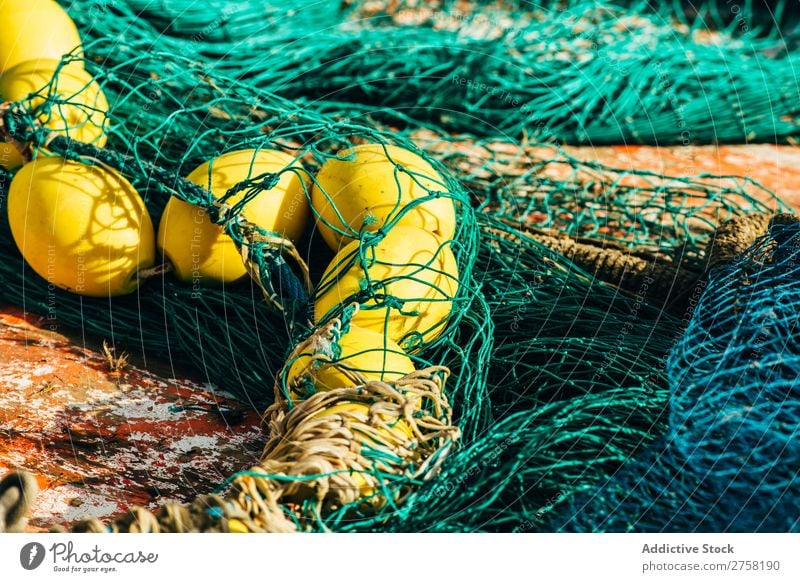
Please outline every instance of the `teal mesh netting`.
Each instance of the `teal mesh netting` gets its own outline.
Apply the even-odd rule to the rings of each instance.
[[[800,231],[797,224],[776,226],[734,263],[713,273],[685,334],[670,353],[666,369],[670,390],[667,429],[663,437],[643,454],[627,462],[609,481],[572,499],[551,524],[567,531],[659,531],[770,532],[798,531],[800,521],[795,502],[800,491],[800,448],[798,444],[798,371],[800,352],[797,343],[798,259],[800,255]]]
[[[387,119],[405,115],[449,130],[571,143],[646,143],[669,144],[790,140],[798,131],[796,55],[785,46],[789,39],[777,34],[759,35],[755,22],[745,35],[735,21],[721,30],[709,31],[702,26],[715,20],[708,12],[679,22],[670,6],[654,10],[645,3],[570,2],[537,9],[524,2],[515,10],[462,11],[437,7],[395,8],[390,13],[356,10],[335,14],[334,3],[265,8],[261,3],[239,3],[213,20],[205,11],[177,9],[181,2],[165,13],[148,3],[105,3],[73,1],[72,12],[91,32],[125,39],[137,50],[169,50],[188,57],[209,68],[312,104],[325,103]],[[259,30],[238,32],[240,21],[261,22]]]
[[[382,484],[366,497],[390,501],[365,508],[362,500],[325,505],[280,502],[286,525],[316,531],[544,531],[550,529],[795,529],[798,523],[782,497],[797,494],[791,379],[790,309],[778,301],[791,299],[791,229],[713,277],[702,293],[692,284],[703,279],[713,230],[728,219],[784,208],[769,191],[745,178],[721,182],[701,177],[670,177],[577,160],[552,143],[694,143],[790,140],[797,135],[796,55],[777,51],[775,33],[742,34],[735,24],[708,32],[691,18],[673,19],[676,11],[579,1],[550,13],[488,9],[463,16],[446,10],[414,21],[408,13],[369,12],[358,3],[280,4],[212,2],[206,11],[185,2],[76,2],[68,6],[84,34],[87,67],[109,97],[108,145],[101,151],[35,128],[34,113],[22,106],[5,114],[6,130],[55,153],[91,163],[91,157],[121,171],[141,193],[156,224],[171,194],[205,208],[259,267],[253,280],[197,290],[164,272],[148,278],[134,295],[109,300],[80,297],[55,289],[25,266],[3,220],[0,296],[59,325],[105,339],[150,358],[167,356],[178,371],[189,368],[260,409],[273,402],[275,378],[297,342],[310,338],[311,301],[321,292],[303,286],[303,268],[238,217],[246,203],[225,214],[204,191],[179,178],[204,161],[241,147],[278,148],[297,158],[310,182],[339,149],[362,142],[398,144],[422,154],[444,177],[435,194],[453,199],[459,226],[448,245],[456,255],[460,285],[444,333],[410,352],[416,367],[447,366],[452,373],[444,387],[460,434],[423,472],[387,477],[384,469],[402,464],[372,451],[370,474]],[[334,254],[311,232],[296,246],[316,286]],[[659,274],[609,270],[592,260],[592,249],[613,250],[624,264],[659,265]],[[669,522],[676,503],[653,492],[687,493],[694,508]],[[378,287],[367,285],[354,300],[399,306]],[[274,186],[274,176],[250,176],[251,197]],[[705,432],[722,401],[733,407],[711,435]],[[773,464],[785,459],[760,482],[749,480],[750,468]],[[345,302],[318,323],[352,316]],[[210,521],[231,517],[216,505],[203,514]],[[744,511],[730,518],[730,508],[750,491]],[[266,482],[265,476],[246,471],[236,476]],[[686,478],[663,485],[678,468]],[[282,312],[265,300],[264,291],[284,307]],[[713,376],[717,394],[701,390]],[[301,492],[303,479],[295,475],[290,480]],[[436,402],[421,407],[432,418]],[[379,241],[366,236],[362,251]]]

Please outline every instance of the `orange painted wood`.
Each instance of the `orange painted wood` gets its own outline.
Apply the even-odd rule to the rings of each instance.
[[[756,181],[779,196],[785,202],[796,208],[800,208],[800,147],[781,145],[760,144],[756,145],[690,146],[659,147],[647,146],[613,146],[592,148],[564,147],[568,153],[583,161],[596,161],[612,167],[628,170],[646,170],[678,177],[712,174],[716,177],[707,177],[703,180],[722,185],[729,185],[732,181],[729,176],[746,176]],[[751,187],[750,192],[754,194],[758,190]]]

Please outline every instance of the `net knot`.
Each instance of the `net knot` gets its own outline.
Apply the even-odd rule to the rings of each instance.
[[[405,300],[392,295],[386,295],[382,301],[383,305],[391,309],[396,309],[406,315],[418,315],[415,310],[412,312],[404,312],[403,309],[405,305],[406,301]]]
[[[210,220],[214,223],[221,226],[229,230],[235,229],[235,223],[240,214],[240,210],[233,206],[221,201],[213,201],[207,211]]]
[[[406,352],[412,353],[418,350],[425,342],[425,338],[423,334],[415,330],[411,330],[403,339],[401,346]]]
[[[346,333],[349,329],[352,318],[359,312],[360,306],[357,302],[353,302],[343,308],[340,318],[341,320],[341,331],[342,335]]]
[[[270,190],[278,184],[281,176],[279,173],[268,173],[260,174],[236,184],[226,191],[225,195],[220,198],[220,202],[225,202],[239,193],[252,191],[252,197],[264,191]]]
[[[382,226],[373,231],[364,230],[360,234],[359,238],[362,244],[362,248],[368,248],[377,245],[380,241],[384,239],[387,233],[385,229],[385,225]],[[365,227],[374,223],[376,219],[370,215],[365,218],[363,224]]]

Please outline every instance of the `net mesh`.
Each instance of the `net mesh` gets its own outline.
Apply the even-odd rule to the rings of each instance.
[[[798,496],[800,458],[797,446],[798,416],[798,347],[794,338],[798,315],[793,307],[799,290],[797,267],[800,233],[796,219],[789,224],[777,224],[733,264],[715,271],[687,329],[669,355],[666,368],[670,386],[668,421],[665,435],[640,456],[624,464],[612,479],[572,500],[553,522],[557,527],[572,531],[675,531],[775,532],[796,531],[800,525],[796,511],[781,508]]]
[[[454,6],[403,6],[391,2],[392,11],[372,10],[335,13],[335,3],[318,10],[318,4],[266,10],[266,23],[247,37],[248,27],[239,32],[239,21],[262,22],[262,4],[238,3],[232,8],[197,18],[197,10],[181,10],[145,11],[143,24],[136,3],[117,5],[79,1],[72,4],[74,15],[100,33],[132,40],[137,50],[169,49],[215,71],[304,102],[340,107],[387,120],[410,118],[453,131],[571,143],[641,143],[674,144],[787,140],[798,132],[796,58],[777,31],[761,36],[754,21],[744,33],[737,21],[711,34],[702,24],[716,20],[711,13],[680,23],[671,7],[654,8],[644,1],[624,4],[571,1],[533,10],[527,2],[513,10],[491,9],[476,11]],[[196,31],[192,38],[165,23],[175,17],[178,27]],[[95,7],[93,19],[84,17]]]
[[[172,195],[200,207],[236,241],[254,277],[228,286],[195,288],[161,272],[147,278],[133,295],[107,300],[64,293],[26,267],[3,220],[0,298],[42,315],[51,324],[106,338],[126,349],[200,370],[209,380],[261,409],[268,405],[271,439],[260,465],[233,476],[219,491],[188,506],[168,506],[156,515],[139,509],[111,525],[116,530],[522,531],[655,528],[671,510],[648,496],[678,469],[690,474],[680,455],[689,456],[706,483],[776,461],[773,440],[765,444],[723,426],[711,438],[702,431],[721,403],[749,398],[768,368],[777,394],[793,381],[791,362],[776,364],[780,346],[747,335],[772,307],[752,307],[755,290],[762,289],[762,306],[785,295],[768,293],[769,284],[791,286],[764,253],[792,247],[764,243],[734,263],[704,286],[715,231],[727,220],[786,209],[770,192],[747,178],[674,177],[580,161],[554,143],[670,143],[791,139],[797,132],[793,56],[776,53],[773,33],[743,34],[733,25],[706,34],[693,22],[658,9],[575,2],[545,17],[523,9],[456,12],[458,3],[445,3],[409,27],[412,12],[352,6],[211,2],[218,10],[199,10],[184,2],[75,2],[69,8],[84,34],[85,65],[108,97],[110,108],[101,125],[109,141],[103,149],[73,141],[37,123],[43,112],[58,115],[65,100],[51,84],[4,112],[4,131],[38,152],[116,168],[138,188],[155,223]],[[440,174],[425,200],[444,197],[455,203],[457,230],[440,245],[455,253],[458,287],[440,336],[410,333],[397,338],[418,371],[411,385],[380,381],[297,399],[281,371],[298,343],[311,341],[331,325],[349,328],[355,301],[363,312],[407,313],[407,304],[433,305],[428,282],[421,296],[393,296],[379,280],[368,282],[330,311],[314,315],[312,305],[332,283],[323,271],[335,256],[316,235],[293,244],[246,221],[242,214],[253,197],[274,187],[279,173],[302,173],[308,198],[321,166],[344,148],[363,143],[398,145],[418,153]],[[276,148],[302,164],[274,174],[247,176],[243,202],[228,204],[182,178],[202,162],[242,148]],[[776,467],[773,480],[756,483],[735,476],[720,503],[729,508],[747,489],[771,493],[745,507],[731,528],[796,529],[790,510],[778,504],[765,519],[765,505],[793,492],[795,475]],[[331,431],[350,442],[336,454],[337,464],[287,464],[281,436],[295,435],[299,425]],[[729,517],[713,501],[724,487],[692,490],[694,509],[674,527],[716,528]],[[753,366],[749,393],[736,380],[747,367],[714,361],[720,314],[727,316],[724,336],[741,356],[769,359],[768,367]],[[337,269],[374,267],[373,249],[400,223],[402,212],[342,260]],[[792,413],[790,397],[759,409],[758,427]],[[787,467],[797,467],[789,420],[780,422]],[[334,403],[364,403],[321,422],[316,414]],[[697,392],[711,377],[719,388],[715,400]],[[90,107],[67,96],[66,102],[85,110],[87,123],[98,123]],[[722,464],[746,451],[754,451],[742,465]],[[618,500],[638,482],[637,500]],[[397,433],[401,419],[411,427],[411,439]],[[2,171],[0,187],[8,188],[13,172]],[[694,360],[708,345],[705,370]],[[423,261],[410,279],[432,269]],[[659,468],[642,476],[642,468],[657,462]]]

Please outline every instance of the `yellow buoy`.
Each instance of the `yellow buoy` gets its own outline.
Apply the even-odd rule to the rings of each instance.
[[[235,244],[222,227],[211,222],[204,210],[173,197],[167,204],[158,229],[158,247],[173,265],[178,279],[197,284],[237,281],[247,274],[242,257]],[[309,209],[302,171],[284,171],[275,186],[261,192],[247,204],[241,215],[247,220],[266,230],[278,233],[295,242],[301,237],[308,219]],[[290,167],[301,168],[291,155],[277,150],[254,150],[250,149],[227,153],[201,165],[187,176],[188,180],[206,188],[216,197],[221,197],[233,186],[266,173],[278,173]],[[230,206],[245,197],[245,192],[241,192],[227,201]]]
[[[429,191],[441,192],[446,190],[444,178],[427,162],[417,154],[396,146],[377,144],[364,144],[341,152],[338,157],[326,161],[319,172],[312,190],[312,205],[318,216],[318,228],[326,243],[335,251],[354,240],[361,230],[376,231],[388,221],[398,216],[413,200],[428,196]],[[447,197],[433,198],[410,209],[399,220],[399,224],[418,227],[433,233],[445,240],[451,239],[455,231],[456,221],[453,200]],[[335,229],[348,233],[345,237]]]
[[[60,69],[58,75],[54,78],[60,61],[51,60],[25,61],[0,75],[0,99],[7,101],[21,101],[28,110],[36,113],[36,117],[45,127],[79,141],[102,147],[106,142],[105,130],[109,106],[104,93],[90,75],[77,63],[72,63]],[[18,149],[12,143],[0,143],[0,165],[9,169],[20,165],[23,161]]]
[[[0,34],[0,74],[23,62],[41,59],[53,59],[60,60],[62,56],[81,46],[81,40],[75,24],[65,11],[53,0],[0,0],[0,23],[2,23],[2,34]]]
[[[412,332],[420,333],[424,341],[429,341],[439,336],[452,309],[452,299],[458,289],[458,270],[456,260],[449,245],[430,233],[414,227],[396,226],[377,244],[364,249],[364,262],[358,259],[360,241],[355,241],[340,251],[333,259],[325,272],[319,285],[319,293],[315,303],[315,316],[318,321],[338,306],[352,301],[354,296],[363,290],[368,280],[379,297],[367,300],[353,317],[352,323],[386,336],[402,345],[402,339]]]
[[[22,167],[11,182],[7,201],[8,217],[13,237],[24,258],[34,271],[54,286],[82,295],[100,297],[129,294],[139,285],[138,270],[154,266],[155,248],[153,225],[143,201],[131,184],[116,172],[54,157],[40,157]]]
[[[339,350],[338,357],[332,355],[333,346],[314,343],[300,353],[290,367],[287,376],[287,385],[291,390],[295,383],[299,383],[292,395],[294,399],[307,397],[318,391],[325,391],[357,385],[362,383],[352,380],[349,374],[367,381],[393,382],[414,371],[414,364],[395,342],[374,331],[351,325],[348,331],[341,336],[336,343]]]

